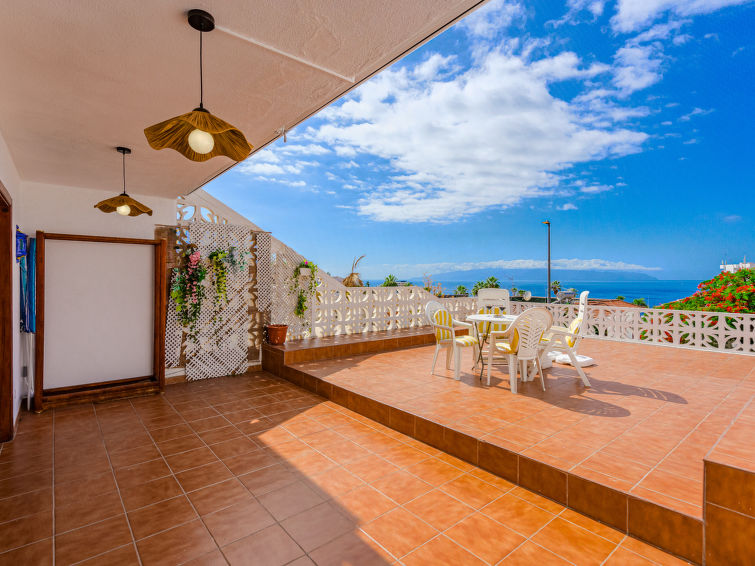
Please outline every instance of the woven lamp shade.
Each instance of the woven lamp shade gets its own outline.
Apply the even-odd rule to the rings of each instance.
[[[127,216],[137,216],[144,214],[151,216],[153,211],[148,207],[125,194],[123,194],[104,200],[93,206],[106,213],[116,212],[118,206],[127,205],[130,207],[130,212]]]
[[[217,156],[223,155],[235,161],[241,161],[250,155],[252,148],[241,131],[230,124],[206,111],[202,110],[195,110],[189,113],[178,116],[146,128],[144,132],[150,146],[157,150],[168,148],[174,149],[189,159],[198,162],[203,162]],[[195,128],[212,134],[214,141],[214,146],[211,152],[204,154],[197,153],[189,146],[188,139],[189,135]]]

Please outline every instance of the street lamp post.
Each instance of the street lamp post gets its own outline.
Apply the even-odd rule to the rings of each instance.
[[[551,292],[551,223],[548,219],[542,223],[547,225],[547,285],[546,302],[550,304]]]

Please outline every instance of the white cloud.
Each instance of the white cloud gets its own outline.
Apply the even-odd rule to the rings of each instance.
[[[681,116],[679,119],[681,121],[689,121],[692,117],[699,116],[703,116],[712,113],[714,109],[707,109],[707,110],[697,107],[693,109],[693,110],[686,114]]]
[[[723,221],[727,223],[734,223],[738,222],[742,220],[742,216],[734,214],[732,215],[728,215],[723,217]]]
[[[697,138],[694,138],[681,142],[686,145],[690,145],[699,143],[699,141]]]
[[[571,203],[566,203],[562,205],[557,207],[557,210],[563,211],[576,210],[579,208],[575,205]]]
[[[648,87],[658,82],[662,76],[662,60],[657,47],[653,45],[630,45],[621,48],[617,51],[614,57],[616,65],[613,82],[620,91],[622,95],[626,96],[634,92]]]
[[[330,153],[330,149],[318,144],[284,144],[276,149],[276,151],[287,154],[306,154],[311,156],[316,155],[322,155]]]
[[[567,79],[583,80],[606,71],[605,65],[584,65],[573,52],[532,60],[506,46],[481,52],[471,68],[446,80],[409,80],[410,72],[405,68],[387,70],[353,92],[343,103],[328,109],[328,122],[312,132],[312,138],[335,147],[343,155],[365,154],[386,160],[397,173],[385,183],[366,192],[357,205],[358,212],[379,221],[450,221],[488,208],[512,206],[525,198],[552,193],[562,180],[562,175],[574,164],[639,152],[647,134],[622,127],[620,122],[633,112],[623,114],[605,100],[606,94],[566,102],[549,94],[548,84]]]
[[[386,264],[374,267],[374,271],[399,273],[405,276],[412,277],[426,273],[437,273],[478,269],[520,269],[547,268],[546,260],[526,259],[502,260],[471,262],[444,262],[420,264]],[[552,268],[573,270],[659,271],[661,267],[650,267],[618,261],[599,259],[568,259],[564,258],[551,260]]]
[[[725,7],[749,3],[753,0],[618,0],[616,13],[611,20],[614,31],[626,33],[643,29],[659,18],[667,14],[671,16],[682,17],[710,13]]]
[[[580,15],[587,11],[590,15],[590,19],[594,21],[603,14],[605,4],[605,0],[567,0],[568,11],[563,17],[558,20],[547,22],[555,27],[557,27],[565,23],[574,24],[581,22]]]
[[[458,26],[470,36],[478,38],[489,39],[505,28],[513,24],[523,22],[526,14],[524,8],[520,3],[507,0],[493,0],[460,21]]]

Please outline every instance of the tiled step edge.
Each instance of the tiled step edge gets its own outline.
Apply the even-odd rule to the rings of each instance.
[[[269,360],[266,366],[263,356],[263,369],[364,416],[481,468],[511,482],[537,493],[670,553],[697,564],[703,564],[703,521],[657,504],[613,489],[468,435],[330,383],[284,363],[282,354],[279,361]]]

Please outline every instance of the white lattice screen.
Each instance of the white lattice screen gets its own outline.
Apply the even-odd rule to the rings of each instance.
[[[175,372],[185,371],[187,379],[193,380],[241,373],[247,370],[250,363],[257,363],[261,360],[262,328],[268,318],[271,299],[270,234],[252,229],[250,225],[230,224],[226,218],[202,206],[195,205],[182,198],[178,206],[179,225],[176,229],[178,251],[186,250],[189,244],[197,245],[202,258],[207,258],[212,251],[232,247],[249,252],[246,258],[247,266],[242,272],[229,267],[227,283],[228,303],[219,309],[214,304],[213,279],[209,273],[205,281],[206,293],[198,324],[197,343],[187,340],[187,334],[179,324],[173,300],[169,300],[166,327],[166,367]]]

